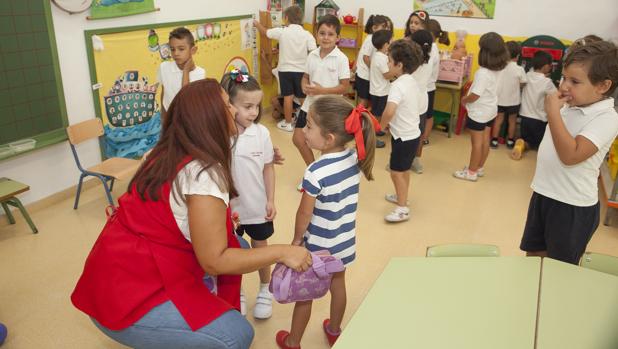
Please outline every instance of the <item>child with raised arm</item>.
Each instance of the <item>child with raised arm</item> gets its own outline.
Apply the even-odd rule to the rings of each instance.
[[[206,78],[206,73],[204,69],[194,64],[193,55],[198,51],[192,33],[187,29],[182,26],[171,31],[169,35],[169,44],[173,60],[173,62],[162,62],[159,67],[157,75],[157,79],[161,84],[161,93],[162,121],[172,101],[181,88],[189,84],[190,82]]]
[[[307,31],[302,27],[303,19],[303,13],[301,8],[296,4],[285,9],[284,14],[284,20],[288,23],[287,27],[267,29],[258,22],[254,20],[254,24],[259,31],[271,39],[279,40],[279,49],[278,76],[281,93],[284,98],[283,108],[284,110],[284,120],[277,123],[277,127],[284,131],[293,132],[292,120],[294,96],[302,101],[305,97],[301,84],[307,59],[307,54],[317,48],[315,38]]]
[[[618,133],[618,114],[614,108],[614,100],[610,97],[618,85],[618,47],[607,40],[572,46],[564,61],[563,76],[558,91],[545,97],[545,108],[547,115],[548,125],[538,151],[535,175],[531,186],[534,192],[530,201],[527,218],[520,247],[527,255],[544,256],[574,264],[578,263],[599,223],[600,207],[598,196],[598,183],[599,169],[610,147]]]
[[[372,172],[375,149],[375,130],[378,126],[377,122],[361,104],[355,107],[342,96],[324,96],[317,99],[310,107],[304,132],[308,145],[321,153],[321,157],[307,167],[303,181],[304,192],[297,212],[294,237],[291,245],[304,245],[310,251],[327,250],[347,267],[355,260],[355,224],[361,171],[368,180],[373,180]],[[330,318],[323,321],[323,329],[330,345],[334,344],[341,332],[341,325],[347,301],[344,271],[333,274],[330,290],[331,295]],[[276,336],[276,344],[282,349],[299,348],[302,337],[311,315],[312,301],[303,301],[295,304],[290,331],[280,330]],[[347,148],[346,144],[355,140],[356,152]]]
[[[388,64],[388,50],[393,34],[391,30],[379,30],[372,35],[372,41],[375,51],[371,57],[369,89],[371,104],[371,112],[379,121],[386,106],[388,95],[390,88],[390,80],[394,77],[390,71]],[[376,141],[376,148],[384,148],[386,143],[378,139]],[[382,132],[377,135],[385,134]]]

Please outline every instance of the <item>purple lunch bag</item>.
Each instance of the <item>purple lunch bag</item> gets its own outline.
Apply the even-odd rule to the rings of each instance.
[[[343,263],[337,258],[333,256],[326,250],[311,253],[313,262],[312,266],[305,272],[298,272],[278,262],[273,271],[269,289],[278,303],[288,303],[311,300],[323,297],[329,290],[333,273],[340,272],[345,269]]]

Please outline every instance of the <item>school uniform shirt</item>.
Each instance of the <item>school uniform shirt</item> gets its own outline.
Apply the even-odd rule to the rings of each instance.
[[[329,88],[338,86],[341,80],[350,78],[349,60],[345,54],[336,46],[330,53],[323,58],[320,57],[320,47],[308,54],[305,72],[309,77],[309,83],[317,83],[323,87]],[[313,102],[318,96],[307,96],[301,108],[302,111],[308,112],[309,108]]]
[[[436,90],[436,82],[438,78],[440,61],[440,55],[438,47],[436,43],[434,42],[431,49],[430,54],[429,62],[428,63],[431,67],[431,75],[429,80],[427,84],[427,91],[431,92],[432,91]]]
[[[375,47],[372,42],[372,34],[368,34],[362,44],[361,48],[360,48],[356,65],[356,75],[361,78],[366,80],[370,80],[370,67],[367,66],[364,61],[363,58],[365,55],[371,58],[376,51],[377,51]]]
[[[567,105],[561,109],[561,116],[569,133],[574,137],[581,135],[593,143],[599,149],[596,153],[579,164],[568,166],[562,163],[559,158],[552,137],[550,127],[546,128],[545,134],[538,150],[536,170],[531,187],[537,193],[561,202],[575,206],[586,207],[594,205],[598,202],[598,184],[599,169],[611,145],[618,134],[618,114],[614,108],[614,98],[608,98],[586,107],[571,107]]]
[[[527,73],[527,82],[523,89],[521,105],[519,114],[522,116],[547,122],[547,118],[544,105],[544,100],[546,95],[554,93],[557,89],[551,80],[543,74],[532,70]]]
[[[267,38],[279,40],[279,57],[278,70],[281,72],[304,72],[308,52],[317,48],[316,42],[314,37],[300,25],[296,24],[291,24],[286,27],[268,29],[266,32]]]
[[[424,63],[412,73],[412,75],[417,83],[419,90],[420,95],[419,106],[419,114],[421,115],[427,112],[428,108],[428,94],[427,86],[431,77],[432,71],[432,67],[428,63]]]
[[[498,88],[497,92],[498,98],[498,106],[515,106],[521,104],[521,84],[527,83],[527,78],[524,69],[515,62],[510,61],[504,69],[500,73],[498,76]]]
[[[182,82],[183,72],[174,61],[167,61],[160,64],[157,74],[157,80],[160,82],[164,89],[163,106],[167,111],[173,99],[182,87]],[[206,78],[206,73],[203,68],[196,66],[189,74],[189,78],[190,82]]]
[[[383,74],[389,72],[388,61],[388,56],[384,53],[380,51],[376,51],[371,57],[370,78],[369,77],[370,87],[370,94],[374,96],[387,96],[389,92],[390,86],[390,82],[385,78]]]
[[[420,121],[419,110],[421,94],[417,83],[411,74],[403,74],[397,78],[393,83],[392,81],[387,103],[390,102],[397,104],[397,106],[394,117],[389,123],[389,127],[391,134],[394,139],[400,139],[404,141],[412,140],[420,137],[421,133],[419,126]]]
[[[468,94],[474,93],[480,97],[475,102],[469,103],[466,106],[468,113],[468,117],[479,123],[485,123],[494,119],[497,113],[497,77],[500,72],[492,71],[484,67],[480,67],[475,74],[473,82]]]
[[[340,259],[346,267],[355,260],[355,228],[360,178],[360,172],[356,153],[348,149],[340,152],[324,154],[306,169],[302,185],[305,193],[316,198],[315,205],[310,223],[304,235],[305,246],[308,250],[313,252],[326,249],[334,256]]]
[[[239,196],[231,200],[232,211],[238,212],[241,224],[258,224],[265,223],[267,197],[263,171],[266,164],[272,163],[274,155],[273,146],[268,129],[264,126],[260,124],[251,124],[243,133],[238,136],[233,151],[232,174]]]

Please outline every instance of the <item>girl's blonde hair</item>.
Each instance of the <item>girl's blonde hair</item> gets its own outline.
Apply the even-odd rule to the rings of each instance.
[[[354,135],[347,132],[345,126],[346,118],[351,114],[355,107],[342,96],[324,96],[317,99],[311,106],[309,112],[313,120],[322,131],[322,136],[327,137],[329,133],[335,136],[336,146],[342,146],[355,139]],[[359,168],[368,180],[373,180],[372,170],[374,162],[375,146],[376,144],[375,131],[371,115],[367,112],[363,112],[361,119],[364,144],[366,155],[364,159],[359,161]]]

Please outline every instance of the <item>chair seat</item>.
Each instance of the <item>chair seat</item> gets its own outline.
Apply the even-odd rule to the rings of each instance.
[[[3,201],[12,197],[16,195],[24,192],[29,190],[29,186],[25,184],[12,180],[8,178],[2,177],[0,180],[0,201]]]
[[[110,158],[99,164],[91,167],[86,170],[98,173],[106,176],[111,177],[121,180],[130,179],[140,165],[142,161],[137,160],[115,157],[117,158]]]

